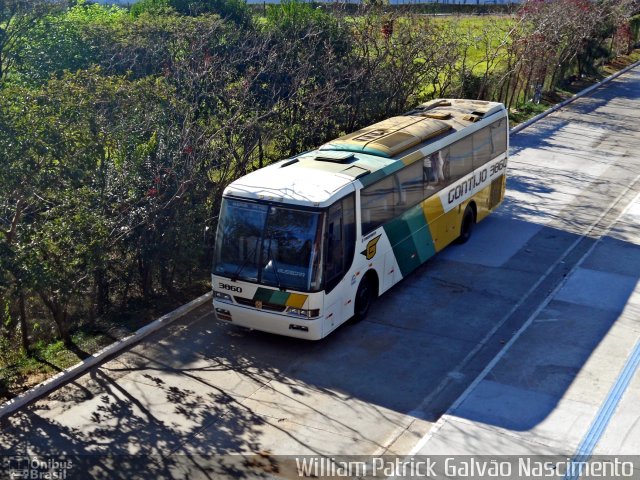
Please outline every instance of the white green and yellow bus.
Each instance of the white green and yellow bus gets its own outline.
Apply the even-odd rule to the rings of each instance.
[[[212,278],[214,311],[217,319],[257,330],[314,340],[323,338],[352,317],[364,318],[374,300],[435,254],[454,241],[464,242],[469,238],[474,224],[483,219],[501,203],[504,197],[508,146],[508,122],[506,109],[500,103],[458,99],[441,99],[424,103],[404,115],[393,117],[327,143],[319,148],[255,171],[231,183],[224,191],[216,238]]]

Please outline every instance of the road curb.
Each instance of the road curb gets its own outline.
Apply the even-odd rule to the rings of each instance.
[[[141,328],[131,335],[115,342],[97,352],[75,365],[70,367],[30,389],[22,394],[0,405],[0,419],[9,414],[21,408],[27,404],[47,394],[93,367],[99,364],[109,357],[140,341],[151,334],[168,325],[211,300],[213,293],[209,292],[166,314]]]
[[[606,84],[634,68],[640,65],[640,61],[637,61],[619,71],[614,73],[597,83],[588,87],[569,98],[557,104],[545,111],[535,116],[523,123],[518,125],[510,130],[510,134],[515,134],[526,128],[532,124],[576,100],[589,94],[593,91],[601,86]]]

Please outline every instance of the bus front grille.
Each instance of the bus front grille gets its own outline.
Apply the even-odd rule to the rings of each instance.
[[[237,296],[234,296],[235,301],[239,304],[245,306],[256,308],[267,311],[282,312],[286,309],[286,306],[265,302],[261,302],[250,299]]]

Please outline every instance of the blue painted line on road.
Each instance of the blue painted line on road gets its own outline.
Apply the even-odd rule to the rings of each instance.
[[[640,341],[638,341],[632,353],[626,362],[615,383],[612,387],[573,457],[567,472],[564,477],[564,480],[575,480],[579,479],[584,469],[584,465],[591,457],[594,449],[609,423],[623,395],[630,383],[640,363]]]

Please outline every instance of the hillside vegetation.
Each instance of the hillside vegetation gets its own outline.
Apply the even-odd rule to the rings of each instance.
[[[512,16],[436,18],[377,5],[345,9],[289,2],[254,12],[240,0],[144,0],[129,9],[78,2],[58,3],[47,0],[5,0],[0,3],[0,368],[0,391],[25,382],[24,375],[46,361],[52,369],[70,362],[138,325],[158,312],[207,289],[210,256],[221,192],[230,181],[254,169],[314,147],[334,137],[406,110],[419,102],[442,96],[498,100],[521,110],[568,81],[595,74],[604,62],[630,51],[638,38],[637,4],[626,0],[564,0],[527,2]]]

